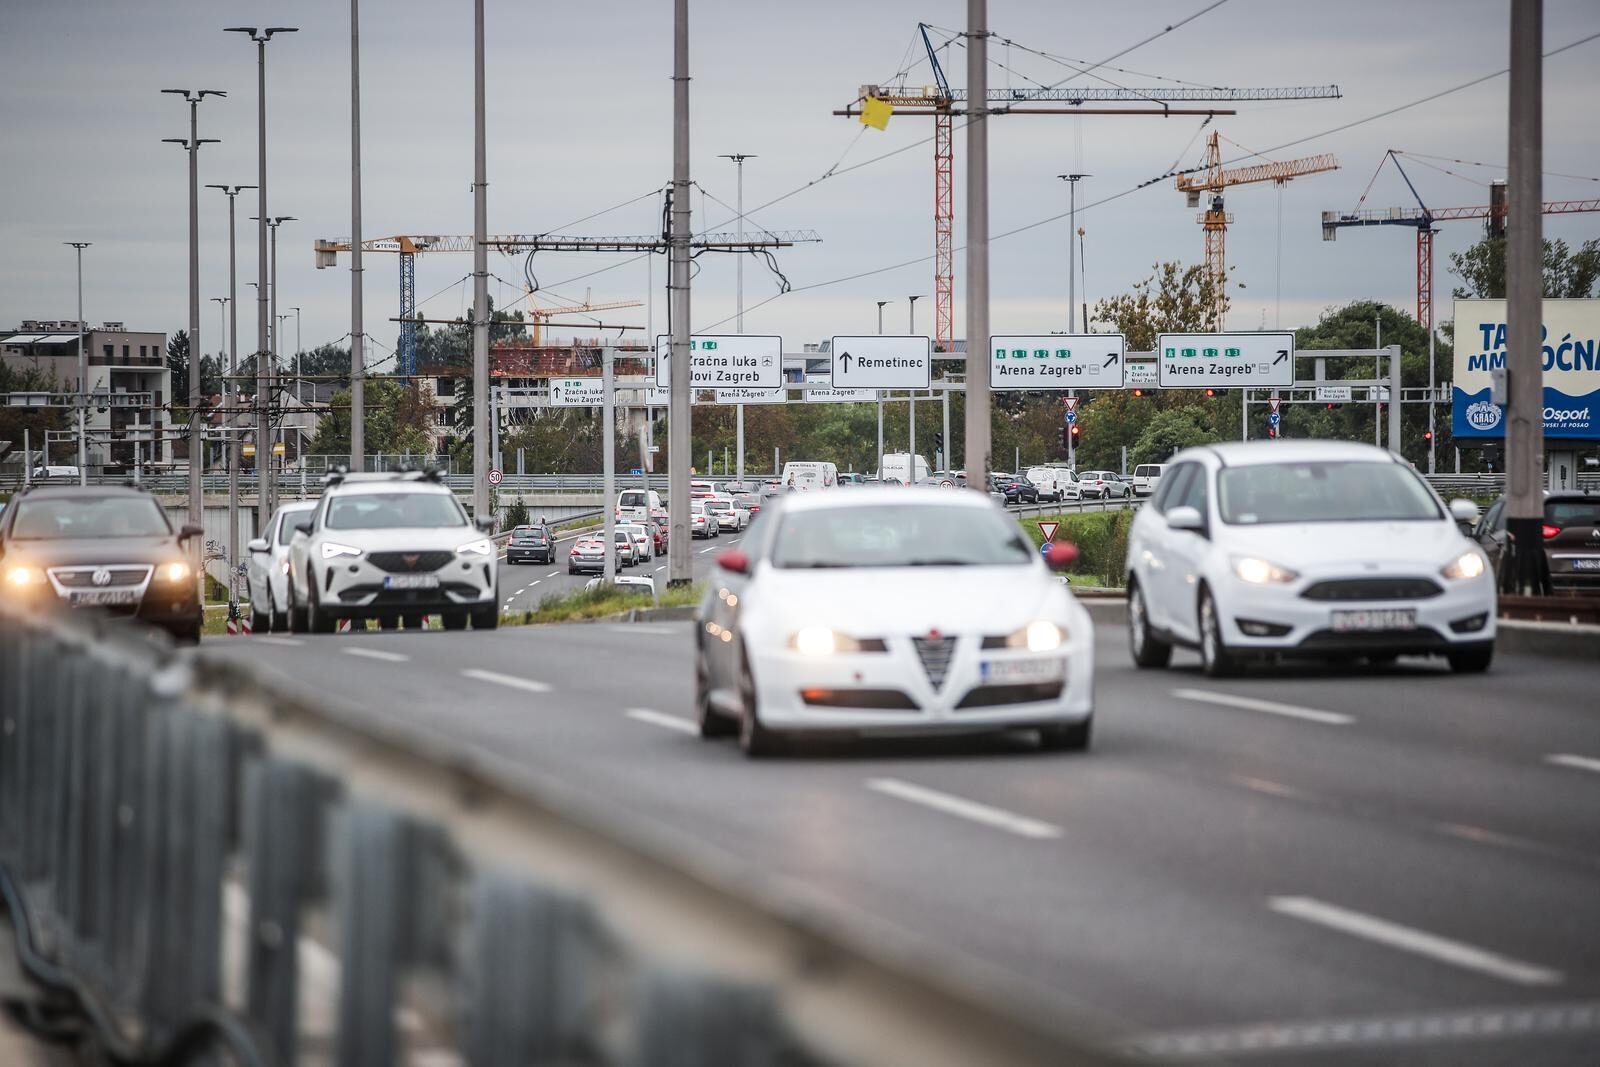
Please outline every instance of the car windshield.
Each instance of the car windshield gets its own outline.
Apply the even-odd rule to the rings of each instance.
[[[283,513],[277,530],[277,544],[282,545],[288,545],[295,534],[297,525],[308,517],[313,509],[309,508],[303,508]]]
[[[731,510],[733,507],[732,501],[716,500],[711,500],[707,502],[707,507],[715,511]]]
[[[151,497],[130,495],[100,497],[78,496],[40,497],[18,501],[11,537],[18,540],[88,539],[131,537],[170,537],[172,529],[158,503]]]
[[[932,504],[886,505],[843,507],[794,512],[784,517],[772,550],[772,563],[783,569],[823,568],[1026,565],[1034,558],[1018,529],[998,512],[982,508]]]
[[[534,527],[527,528],[519,528],[513,531],[513,540],[527,540],[540,541],[544,540],[545,535],[542,529]]]
[[[447,528],[467,525],[467,516],[453,497],[443,493],[373,493],[335,496],[329,503],[325,526],[330,529]]]
[[[1386,462],[1354,461],[1325,462],[1319,461],[1262,464],[1224,468],[1218,477],[1218,504],[1223,522],[1241,525],[1311,522],[1412,521],[1436,520],[1442,516],[1438,505],[1418,476],[1404,465]]]
[[[1545,521],[1549,524],[1565,528],[1569,526],[1584,525],[1600,526],[1600,499],[1589,501],[1564,500],[1554,501],[1547,501],[1545,507]]]

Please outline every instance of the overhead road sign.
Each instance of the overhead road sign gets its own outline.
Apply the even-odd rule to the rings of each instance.
[[[1294,382],[1294,338],[1291,332],[1240,332],[1203,334],[1159,334],[1157,347],[1158,383],[1161,388],[1189,388],[1267,386],[1291,387]]]
[[[1353,392],[1352,387],[1346,386],[1318,386],[1315,391],[1315,400],[1319,402],[1348,402],[1352,400]]]
[[[694,335],[690,341],[691,389],[726,389],[735,388],[773,390],[781,389],[783,384],[782,361],[782,339],[779,335]],[[661,334],[656,341],[656,379],[658,386],[670,386],[670,337]]]
[[[813,376],[807,379],[808,388],[804,391],[804,403],[874,403],[878,398],[877,390],[860,388],[834,388],[828,380],[819,376]]]
[[[831,340],[831,382],[835,388],[924,389],[931,385],[932,339],[925,335],[879,335],[845,336],[834,335]]]
[[[787,402],[787,389],[780,387],[776,389],[740,388],[710,390],[703,393],[697,390],[696,394],[692,399],[694,403],[707,403],[719,405],[783,404]]]
[[[1125,335],[1117,334],[997,335],[990,337],[990,385],[994,390],[1028,390],[1076,388],[1121,389],[1124,385]]]
[[[1600,440],[1600,299],[1546,299],[1542,301],[1542,333],[1541,352],[1544,435],[1547,439]],[[1455,302],[1455,347],[1452,389],[1452,435],[1458,439],[1499,439],[1505,436],[1504,408],[1496,403],[1492,391],[1493,374],[1506,368],[1506,300],[1459,300]]]
[[[598,377],[586,378],[551,378],[549,385],[549,404],[553,407],[598,407],[604,404],[603,379]]]
[[[1158,387],[1158,363],[1153,360],[1143,360],[1141,361],[1125,361],[1123,379],[1125,387]]]

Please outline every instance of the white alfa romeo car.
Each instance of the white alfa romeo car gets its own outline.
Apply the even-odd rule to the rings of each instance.
[[[1247,659],[1268,657],[1363,658],[1382,663],[1410,654],[1441,656],[1458,672],[1484,672],[1492,661],[1495,632],[1495,588],[1484,553],[1459,530],[1457,520],[1477,513],[1470,501],[1454,501],[1448,508],[1426,482],[1401,458],[1372,446],[1342,442],[1271,440],[1206,446],[1183,451],[1167,464],[1151,502],[1140,510],[1131,527],[1126,565],[1131,652],[1138,667],[1165,667],[1174,645],[1198,648],[1207,675],[1231,674]]]
[[[1049,562],[1031,546],[1014,520],[982,494],[927,488],[864,488],[848,493],[787,494],[775,500],[738,550],[721,554],[696,620],[697,715],[703,738],[735,733],[749,756],[775,752],[791,737],[823,733],[857,735],[1036,730],[1046,748],[1081,749],[1089,746],[1093,708],[1093,634],[1088,614],[1050,572],[1076,555],[1070,546],[1056,546]]]

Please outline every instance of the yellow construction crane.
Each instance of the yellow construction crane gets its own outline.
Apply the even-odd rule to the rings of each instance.
[[[581,313],[643,306],[641,302],[636,300],[593,303],[587,297],[582,304],[556,307],[539,307],[533,303],[534,290],[528,287],[525,294],[527,309],[525,313],[531,325],[532,347],[537,348],[542,345],[542,328],[551,317],[572,313]]]
[[[1324,154],[1293,160],[1229,169],[1222,169],[1218,133],[1213,131],[1209,137],[1203,174],[1179,175],[1176,180],[1177,190],[1186,193],[1189,208],[1199,206],[1202,193],[1207,195],[1206,207],[1197,220],[1204,228],[1205,274],[1211,280],[1213,329],[1220,331],[1224,328],[1226,277],[1225,239],[1227,227],[1233,218],[1225,210],[1222,192],[1226,187],[1271,180],[1280,186],[1294,178],[1335,169],[1339,166],[1333,154]]]

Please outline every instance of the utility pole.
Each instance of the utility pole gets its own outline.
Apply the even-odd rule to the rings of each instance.
[[[268,411],[278,411],[278,368],[281,339],[281,317],[277,314],[278,294],[276,243],[277,229],[284,221],[297,221],[293,216],[280,216],[268,220],[270,231],[270,313],[272,326],[269,341],[268,376]],[[268,422],[268,439],[265,448],[258,443],[258,467],[262,473],[260,490],[267,499],[268,515],[275,511],[277,504],[277,472],[274,465],[276,438],[281,418]]]
[[[475,150],[474,195],[474,290],[473,383],[474,420],[473,439],[473,498],[475,519],[489,514],[491,508],[488,481],[490,439],[489,380],[489,319],[487,278],[486,121],[484,57],[484,0],[474,0],[474,128]]]
[[[351,452],[349,467],[350,471],[362,471],[364,463],[364,347],[361,203],[360,77],[359,70],[359,0],[351,0],[351,179],[352,183],[351,222]]]
[[[87,484],[87,439],[86,416],[89,391],[87,365],[84,347],[84,334],[82,284],[82,257],[83,249],[92,245],[88,242],[63,242],[76,249],[77,275],[78,390],[77,408],[78,463],[80,487]]]
[[[1507,539],[1514,592],[1526,595],[1544,592],[1542,460],[1544,448],[1541,333],[1542,313],[1541,183],[1542,151],[1542,0],[1511,0],[1508,199],[1516,214],[1508,222],[1506,244],[1507,340],[1507,408],[1506,413]]]
[[[968,488],[987,493],[991,443],[991,399],[988,362],[989,310],[987,64],[987,0],[968,0],[967,55],[968,111],[967,136],[967,236],[966,259],[968,282],[966,343],[966,407],[965,462]]]
[[[908,393],[908,453],[912,457],[909,461],[911,473],[911,480],[915,482],[916,428],[916,398],[914,389]],[[916,336],[915,323],[915,303],[922,295],[908,295],[909,314],[908,335]]]
[[[201,143],[217,143],[217,139],[199,139],[197,129],[197,106],[207,95],[225,96],[226,92],[213,90],[164,89],[160,92],[181,95],[190,108],[190,134],[187,139],[167,138],[164,142],[184,145],[189,155],[189,433],[189,522],[203,525],[203,494],[204,444],[201,411],[200,376],[198,193],[198,150]],[[194,557],[197,584],[203,556],[204,538],[193,538],[190,551]]]
[[[1076,333],[1076,253],[1073,237],[1076,230],[1075,213],[1075,191],[1077,182],[1091,175],[1081,173],[1059,174],[1058,178],[1069,183],[1069,232],[1067,241],[1069,254],[1069,333]],[[1086,331],[1088,327],[1087,320],[1085,326]]]
[[[1427,405],[1428,421],[1428,474],[1434,474],[1436,467],[1436,429],[1435,425],[1436,407],[1435,329],[1430,313],[1428,327],[1428,401]],[[1429,297],[1429,307],[1433,307],[1433,280],[1431,270],[1428,277]],[[1430,230],[1429,241],[1437,231]]]
[[[743,190],[742,173],[744,160],[758,158],[752,154],[724,154],[721,158],[728,158],[737,164],[737,196],[736,203],[738,236],[742,241],[744,233]],[[743,403],[736,405],[736,479],[742,486],[744,481],[744,454],[745,450],[744,427],[745,410]],[[736,332],[742,334],[744,329],[743,318],[744,301],[743,288],[743,255],[736,257]]]
[[[229,312],[227,377],[224,386],[224,409],[231,413],[239,393],[237,380],[238,313],[236,257],[235,203],[238,192],[255,186],[215,184],[206,187],[220,189],[228,198],[229,242],[229,291],[227,299]],[[229,498],[228,504],[229,550],[230,566],[236,568],[239,561],[239,466],[240,462],[239,433],[233,432],[227,434]],[[230,614],[237,614],[233,575],[230,574]]]
[[[614,504],[616,499],[615,480],[615,413],[614,350],[609,344],[601,350],[602,364],[603,460],[602,483],[602,510],[605,547],[602,584],[609,589],[615,584],[617,556],[615,541],[616,517]],[[646,496],[646,511],[648,516],[648,496]]]
[[[881,479],[883,475],[884,437],[884,409],[883,390],[876,390],[877,400],[877,476]],[[878,322],[877,327],[877,334],[882,335],[884,331],[883,324],[883,309],[889,301],[877,301]]]
[[[685,585],[692,581],[691,534],[689,524],[689,467],[691,463],[690,353],[690,162],[688,18],[688,0],[674,0],[673,103],[673,170],[669,241],[670,262],[669,301],[671,325],[669,403],[669,586]]]

